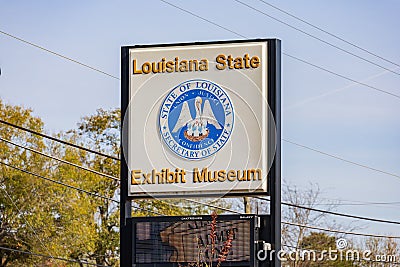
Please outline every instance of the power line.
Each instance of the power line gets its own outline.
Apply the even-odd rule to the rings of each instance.
[[[79,61],[63,55],[59,53],[55,52],[51,50],[28,41],[23,39],[16,36],[0,30],[0,33],[7,36],[15,39],[24,43],[42,50],[46,52],[50,53],[59,57],[67,60],[80,65],[110,77],[115,79],[119,80],[121,79],[117,77],[99,69],[88,65],[83,63]]]
[[[1,119],[0,118],[0,123],[2,123],[15,128],[37,135],[50,140],[54,141],[79,149],[108,158],[115,160],[119,160],[119,158],[109,155],[100,152],[81,146],[62,140],[45,134],[37,132],[27,128],[8,122]]]
[[[81,168],[83,170],[87,171],[103,176],[116,180],[120,181],[120,179],[116,177],[105,174],[91,169],[86,168],[76,164],[60,159],[47,154],[41,152],[15,143],[0,137],[0,140],[11,144],[21,148],[26,149],[35,153],[37,153],[43,156],[56,160],[75,167]],[[399,224],[400,226],[400,222],[396,222],[392,221],[364,217],[345,214],[329,211],[318,209],[302,206],[290,203],[284,202],[281,203],[284,205],[305,209],[323,213],[340,216],[364,220],[387,223],[395,224]],[[270,200],[265,198],[259,197],[255,197],[254,198],[268,201]],[[187,199],[186,199],[188,201],[192,201]],[[361,204],[363,205],[367,205],[367,204]]]
[[[391,173],[378,169],[362,164],[352,161],[345,159],[341,157],[337,156],[309,147],[286,139],[283,139],[281,140],[291,144],[307,149],[324,155],[327,156],[334,158],[341,161],[345,162],[361,167],[377,172],[381,173],[398,178],[400,178],[400,175],[395,174]]]
[[[361,236],[374,237],[378,237],[391,238],[400,239],[400,237],[398,236],[393,236],[377,235],[362,233],[343,231],[330,229],[313,226],[305,225],[296,223],[292,223],[283,221],[280,223],[295,226],[297,226],[305,228],[317,230],[344,234]],[[188,199],[184,199],[187,201],[207,206],[215,208],[221,210],[231,212],[235,214],[240,214],[242,213],[227,208],[219,207],[220,206],[210,204]]]
[[[400,226],[400,222],[391,221],[364,217],[346,214],[329,211],[313,208],[298,205],[290,203],[284,202],[282,202],[283,205],[300,208],[328,214],[339,216],[352,218],[371,221],[378,222],[394,224],[399,224]],[[93,172],[99,175],[104,175],[108,176],[106,174],[89,169],[83,167],[70,162],[59,159],[43,153],[14,143],[8,140],[4,139],[0,137],[0,140],[17,146],[34,152],[47,157],[58,160],[64,163],[77,167],[81,168],[84,170],[88,171]],[[270,200],[265,198],[259,197],[255,197],[254,198],[268,201]],[[197,202],[187,199],[185,200],[188,201],[196,203]],[[119,178],[111,176],[114,179],[119,180]]]
[[[338,216],[351,218],[355,219],[371,221],[375,222],[393,224],[400,225],[400,222],[396,221],[392,221],[379,219],[366,217],[359,216],[341,213],[330,211],[319,209],[304,206],[286,202],[281,202],[282,204],[286,206],[298,208],[328,214]],[[270,201],[271,200],[261,197],[256,197],[258,196],[254,197],[254,198],[262,200]]]
[[[370,88],[390,95],[395,97],[400,98],[400,96],[378,88],[357,81],[353,79],[329,70],[299,58],[286,53],[282,52],[283,55],[287,56],[304,63],[322,70],[342,78]],[[75,60],[52,51],[46,48],[37,45],[23,39],[10,34],[3,31],[0,31],[3,34],[25,43],[33,46],[53,54],[81,65],[116,79],[121,80],[117,77]],[[182,8],[169,2],[164,0],[159,0],[173,7],[189,14],[207,22],[213,25],[223,29],[243,38],[247,38],[247,37],[228,28],[218,24],[212,21],[202,17],[192,12]],[[380,66],[390,72],[400,75],[400,74],[394,71],[387,68]],[[362,59],[362,58],[356,55],[356,56]],[[339,48],[344,51],[346,50]],[[243,4],[242,2],[238,1],[239,2]]]
[[[102,267],[110,267],[110,266],[94,264],[95,263],[90,263],[86,261],[70,259],[59,257],[55,257],[43,254],[35,253],[23,250],[9,248],[0,246],[0,249],[18,253],[30,255],[40,257],[51,259],[53,259],[63,261],[77,263],[93,266]]]
[[[191,15],[207,22],[213,25],[223,29],[234,34],[243,38],[247,38],[247,37],[230,29],[216,23],[212,21],[202,17],[188,10],[182,8],[169,2],[164,0],[159,0],[162,2],[182,11]]]
[[[105,72],[78,61],[65,56],[33,43],[0,30],[0,33],[8,36],[25,43],[60,57],[81,65],[101,73],[116,79],[121,80],[117,77]],[[357,81],[351,78],[341,75],[329,70],[299,58],[286,53],[282,52],[282,54],[304,63],[309,65],[320,69],[335,75],[342,78],[355,82],[359,84],[384,93],[391,95],[395,97],[400,98],[400,96],[378,88]],[[159,0],[173,7],[205,21],[218,27],[244,38],[248,38],[247,37],[228,28],[218,24],[212,21],[202,17],[194,13],[180,7],[164,0]],[[382,68],[390,72],[400,75],[400,74],[390,69],[389,69],[365,59],[339,47],[336,47],[341,50]],[[317,37],[309,35],[321,41],[330,45],[335,46]],[[240,3],[253,9],[258,10],[238,0],[234,0]],[[263,12],[259,10],[258,11],[268,16],[270,16]],[[308,35],[309,34],[299,29],[297,29]],[[286,24],[285,22],[275,19],[282,23]],[[289,27],[294,27],[292,26],[288,24]]]
[[[90,192],[86,190],[58,181],[52,179],[35,173],[25,170],[7,163],[0,161],[0,164],[2,164],[9,167],[28,174],[51,182],[60,185],[85,193],[89,195],[104,199],[110,201],[114,202],[119,203],[119,201],[100,195],[96,193]]]
[[[399,73],[372,61],[360,56],[340,47],[322,39],[305,31],[298,28],[292,25],[272,16],[267,13],[256,8],[239,0],[234,0],[234,1],[255,11],[274,20],[291,28],[306,35],[319,41],[330,46],[335,48],[352,56],[362,60],[368,63],[378,67],[386,70],[397,75],[400,75],[400,73]]]
[[[395,62],[392,61],[385,58],[362,47],[351,42],[346,40],[343,38],[330,32],[307,21],[284,10],[283,9],[276,6],[263,0],[258,0],[261,2],[291,17],[296,19],[320,31],[345,43],[363,51],[369,54],[387,62],[397,66],[400,67],[400,65]]]
[[[4,191],[6,195],[10,200],[14,206],[17,210],[19,215],[22,217],[25,222],[29,227],[32,231],[34,235],[38,240],[42,247],[48,252],[49,252],[49,250],[43,242],[39,237],[35,230],[28,221],[25,217],[23,212],[21,212],[21,210],[17,205],[13,199],[7,191],[5,187],[1,186],[0,187],[3,191]],[[50,257],[53,258],[55,258],[51,255],[50,253]]]
[[[39,151],[28,147],[17,144],[11,141],[0,137],[0,141],[2,141],[32,152],[43,156],[60,162],[64,163],[68,165],[73,166],[80,169],[91,172],[98,175],[106,177],[112,179],[116,181],[120,181],[120,179],[116,177],[91,169],[85,167],[59,158],[55,157],[52,156]]]
[[[17,167],[7,163],[0,161],[0,164],[2,164],[9,167],[28,174],[57,184],[63,186],[76,190],[80,192],[86,193],[86,194],[101,198],[107,200],[114,202],[119,204],[120,202],[111,198],[106,197],[80,188],[69,185],[59,181],[54,180],[44,176],[28,171]],[[153,211],[141,207],[135,206],[133,206],[133,208],[159,215],[163,215],[163,214]]]
[[[387,238],[400,239],[400,236],[391,236],[381,235],[362,233],[352,232],[337,230],[330,229],[319,227],[314,226],[306,225],[295,223],[286,222],[282,222],[282,224],[301,227],[310,229],[328,232],[338,233],[352,235],[370,237],[383,238]]]
[[[400,202],[367,202],[363,203],[315,203],[315,205],[326,206],[326,205],[345,206],[379,206],[383,205],[384,206],[388,206],[393,208],[397,207],[400,203]]]
[[[343,91],[350,88],[356,86],[354,85],[359,85],[356,83],[351,83],[339,88],[325,92],[321,94],[310,97],[307,98],[301,101],[298,101],[291,105],[283,107],[283,111],[286,111],[297,107],[316,100],[341,91]],[[359,81],[365,83],[363,82],[369,81],[383,75],[384,74],[388,72],[386,71],[382,71],[378,73],[367,77]],[[395,68],[398,69],[400,68]]]
[[[147,212],[161,216],[166,216],[166,215],[156,211],[154,211],[144,208],[137,206],[130,206],[133,208],[141,210]]]
[[[286,56],[291,58],[308,65],[324,71],[341,78],[344,79],[351,81],[358,84],[369,88],[392,96],[400,99],[400,95],[397,95],[390,92],[358,81],[330,70],[317,65],[289,54],[284,52],[281,53]],[[200,16],[190,11],[173,4],[165,0],[160,0],[160,1],[169,5],[175,8],[193,16],[213,25],[230,32],[238,36],[243,38],[248,39],[248,37],[227,28],[215,22]],[[388,69],[387,68],[388,71],[393,72],[395,71]]]
[[[400,178],[400,176],[399,175],[380,170],[372,167],[355,162],[345,159],[341,157],[337,156],[303,145],[297,143],[286,139],[281,140],[303,148],[337,159],[351,164],[371,170],[378,172],[398,178]],[[4,121],[0,119],[0,123],[3,123],[8,125],[12,127],[16,127],[17,128],[52,140],[58,142],[84,150],[93,153],[98,154],[105,157],[111,158],[115,160],[120,161],[120,159],[115,157],[111,156],[83,147],[52,137],[41,133],[36,132],[32,130]],[[0,138],[0,140],[6,140],[1,138]]]
[[[281,53],[288,57],[294,59],[298,61],[314,67],[336,76],[347,80],[355,83],[369,88],[389,95],[398,98],[400,98],[400,95],[395,94],[390,92],[376,87],[359,81],[353,79],[343,75],[330,70],[317,65],[307,61],[294,56],[283,52]]]
[[[345,214],[323,210],[301,206],[290,203],[282,202],[282,204],[289,206],[320,212],[339,216],[348,217],[357,219],[373,221],[378,222],[396,224],[400,224],[400,222],[397,222],[364,217]],[[53,180],[49,178],[30,172],[11,165],[0,161],[0,163],[7,166],[18,170],[38,177],[64,186],[80,191],[94,196],[109,200],[118,203],[120,202],[82,189],[68,185],[58,181]],[[204,205],[226,211],[235,213],[240,215],[240,212],[225,208],[215,205],[201,202],[189,199],[184,199],[190,202],[199,204]],[[342,232],[348,234],[369,236],[380,237],[386,237],[388,236],[376,235],[365,234],[350,232]],[[146,209],[140,207],[132,206],[135,208],[139,209],[159,215],[163,215],[163,214]],[[318,230],[319,228],[311,226],[298,225],[296,226],[301,226],[307,228],[316,229]],[[337,232],[337,230],[323,229],[327,231]],[[294,223],[282,222],[288,224],[292,224]],[[269,199],[259,198],[265,200]],[[396,237],[389,237],[392,238],[398,238]]]
[[[91,192],[69,185],[37,174],[30,172],[0,161],[0,164],[2,164],[20,171],[40,178],[73,189],[94,196],[118,203],[120,202],[110,198],[99,195],[95,193]],[[361,233],[349,232],[329,229],[312,226],[286,222],[283,221],[282,224],[284,224],[302,227],[310,229],[325,231],[353,235],[373,237],[400,238],[400,237],[394,236],[376,235]],[[188,199],[184,199],[187,201],[219,209],[220,210],[228,211],[233,213],[240,214],[239,212],[229,209],[210,204],[197,201]],[[143,210],[157,214],[161,213],[151,211],[140,207],[133,207]]]

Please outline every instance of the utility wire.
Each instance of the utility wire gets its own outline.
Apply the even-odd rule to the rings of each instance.
[[[375,222],[393,224],[400,225],[400,222],[396,221],[392,221],[379,219],[366,217],[359,216],[341,213],[330,211],[319,209],[304,206],[286,202],[282,202],[281,201],[282,205],[298,208],[323,213],[338,216],[351,218],[355,219],[371,221]],[[270,199],[254,196],[253,198],[259,199],[261,200],[270,201]]]
[[[95,193],[84,190],[55,180],[33,173],[26,170],[21,169],[12,165],[0,161],[0,164],[2,164],[20,171],[37,177],[69,188],[94,196],[101,198],[118,203],[120,202],[107,197],[102,196]],[[330,232],[341,233],[345,234],[363,236],[374,237],[399,238],[400,240],[400,237],[395,236],[375,235],[367,234],[363,233],[349,232],[329,229],[312,226],[304,225],[295,223],[285,222],[283,220],[282,224],[286,224],[289,225],[302,227],[310,229],[325,231]],[[215,208],[221,210],[228,211],[237,214],[241,214],[241,213],[233,210],[221,207],[211,204],[201,202],[189,199],[184,199],[187,201]],[[133,207],[139,209],[148,211],[149,212],[156,213],[160,214],[161,213],[151,211],[140,207]]]
[[[282,202],[283,205],[300,208],[328,214],[339,216],[352,218],[377,222],[396,224],[400,225],[400,222],[391,221],[364,217],[340,213],[329,211],[313,208],[298,205],[290,203],[284,202]],[[11,144],[21,148],[26,149],[33,152],[52,159],[59,161],[72,166],[77,167],[83,170],[87,171],[116,180],[120,181],[120,179],[116,177],[112,176],[93,170],[84,167],[49,155],[33,149],[23,146],[2,138],[0,136],[0,140]],[[265,198],[259,197],[254,197],[254,198],[262,200],[270,201],[271,200]],[[187,199],[185,200],[189,201],[194,202],[192,201]],[[358,204],[361,205],[367,205],[365,204]]]
[[[370,237],[383,238],[387,238],[400,239],[400,236],[391,236],[381,235],[362,233],[352,232],[337,230],[330,229],[319,227],[306,225],[302,224],[286,222],[282,222],[282,224],[301,227],[316,230],[329,232],[338,233],[352,235]]]
[[[339,160],[361,167],[371,170],[383,173],[384,174],[400,178],[400,176],[395,174],[373,168],[366,165],[361,164],[330,154],[310,147],[302,145],[286,139],[282,139],[282,140],[306,149],[308,149]],[[370,219],[373,221],[386,222],[395,224],[399,224],[399,222],[388,221],[377,219],[369,218],[358,216],[353,216],[353,218],[361,219],[365,220]],[[10,126],[20,128],[18,129],[25,130],[32,133],[39,134],[39,133],[33,131],[25,128],[23,127],[17,126],[7,122],[0,120],[0,122],[3,122]],[[59,142],[66,143],[69,145],[75,145],[53,137],[51,137],[53,141]],[[40,133],[41,137],[49,138],[49,136]],[[330,213],[332,212],[321,210],[317,210],[320,212],[325,212]],[[97,153],[97,151],[93,151],[91,150],[89,151],[93,153]],[[195,201],[191,200],[186,200],[191,202],[196,203]],[[120,159],[116,158],[112,158],[119,161]],[[1,138],[0,139],[0,140],[5,141],[5,139]],[[287,203],[285,204],[289,204],[293,205],[295,204]],[[347,216],[347,214],[343,214],[341,215]],[[100,176],[104,173],[99,173]],[[84,148],[86,149],[84,150],[89,150],[89,149]],[[47,155],[45,156],[52,157],[48,155]],[[113,177],[117,179],[119,178],[115,177]],[[308,208],[306,207],[301,207],[304,208]],[[268,199],[263,199],[266,200]]]
[[[115,79],[119,80],[121,79],[117,77],[99,69],[88,65],[83,63],[79,61],[63,55],[59,53],[53,51],[44,47],[33,43],[23,39],[11,34],[0,30],[0,33],[7,36],[15,39],[24,43],[42,50],[46,52],[50,53],[59,57],[67,60],[80,65],[110,77]]]
[[[381,173],[398,178],[400,178],[400,175],[395,174],[391,173],[378,169],[362,164],[352,161],[345,159],[341,157],[330,154],[304,145],[285,139],[283,139],[281,140],[291,144],[319,153],[336,159],[341,161],[345,162],[361,167],[377,172]]]
[[[374,205],[378,206],[383,205],[394,206],[392,207],[399,205],[400,203],[400,202],[366,202],[364,203],[316,203],[316,205],[330,205],[334,204],[336,206],[369,206]]]
[[[120,179],[116,177],[91,169],[85,167],[59,158],[55,157],[52,156],[39,151],[28,147],[17,144],[11,141],[0,137],[0,141],[2,141],[11,144],[20,148],[25,149],[32,152],[43,156],[49,158],[77,168],[94,173],[95,174],[106,177],[112,179],[116,181],[120,181]]]
[[[358,81],[346,76],[337,73],[312,63],[289,54],[284,52],[281,54],[313,67],[324,71],[334,75],[343,79],[345,79],[351,81],[360,85],[365,86],[369,88],[392,96],[400,99],[400,95],[397,95],[390,92]],[[213,25],[220,28],[230,32],[238,36],[243,38],[248,39],[248,37],[227,28],[215,22],[200,16],[188,10],[184,9],[165,0],[160,0],[160,1],[169,5],[175,8],[193,16]],[[393,70],[387,69],[388,71],[396,73]]]
[[[13,38],[20,41],[55,55],[73,62],[91,69],[116,79],[120,80],[120,78],[83,63],[60,54],[20,38],[13,35],[0,30],[0,33]],[[400,96],[364,83],[359,82],[353,79],[329,70],[299,58],[286,53],[282,52],[283,55],[290,57],[296,60],[325,71],[332,74],[342,78],[370,88],[390,95],[400,99]],[[169,2],[164,0],[159,0],[173,7],[189,14],[209,23],[243,38],[247,39],[247,37],[230,29],[198,15],[192,12],[182,8]],[[376,64],[354,54],[354,56],[358,57],[370,63],[381,67],[390,72],[400,75],[400,73],[396,72],[392,70]],[[337,48],[351,54],[353,54],[341,48]],[[245,4],[237,0],[234,0],[240,3]],[[332,44],[322,40],[322,41],[332,45]]]
[[[0,161],[0,164],[2,164],[6,166],[17,170],[28,174],[57,184],[63,186],[76,190],[80,192],[86,193],[86,194],[100,198],[114,202],[119,204],[121,202],[116,200],[100,195],[96,193],[90,192],[86,190],[76,187],[66,184],[62,182],[51,179],[35,173],[22,169],[7,163]],[[135,206],[133,206],[133,208],[148,212],[159,215],[163,215],[163,214],[153,211],[141,207]]]
[[[296,223],[292,223],[283,221],[281,223],[283,224],[301,227],[311,229],[329,232],[340,233],[344,234],[361,236],[374,237],[392,238],[396,239],[400,239],[400,236],[392,236],[378,235],[362,233],[344,231],[328,229],[319,227],[306,225]],[[187,201],[215,208],[221,210],[230,212],[236,214],[240,214],[242,213],[233,210],[206,203],[188,199],[184,199]]]
[[[43,254],[35,253],[23,250],[9,248],[1,246],[0,245],[0,249],[3,250],[19,253],[29,255],[40,257],[57,260],[69,262],[74,263],[84,264],[87,265],[101,267],[110,267],[110,266],[94,264],[95,263],[90,263],[86,261],[70,259],[59,257],[55,257]]]
[[[86,193],[86,194],[100,198],[114,202],[119,203],[119,201],[100,195],[96,193],[90,192],[86,190],[58,181],[52,179],[35,173],[25,170],[20,168],[1,161],[0,160],[0,164],[2,164],[9,167],[28,174],[57,184],[60,185],[76,190],[80,192]]]
[[[18,128],[18,129],[32,133],[48,139],[68,145],[73,147],[87,151],[91,153],[97,154],[115,160],[120,161],[120,159],[113,156],[107,155],[97,151],[93,150],[80,146],[50,136],[31,130],[30,129],[13,124],[0,119],[0,123],[3,123],[12,127]],[[285,139],[281,139],[282,141],[287,142],[294,145],[322,154],[348,163],[361,167],[374,171],[398,178],[400,178],[400,175],[395,174],[381,170],[362,164],[352,161],[345,159],[341,157],[312,148],[295,142]]]
[[[310,62],[304,60],[289,54],[283,52],[281,53],[288,57],[304,63],[331,74],[336,76],[347,80],[355,83],[369,88],[389,95],[398,98],[400,98],[400,95],[395,94],[390,92],[376,87],[359,81],[355,80],[351,78],[332,71],[330,70],[314,64]]]
[[[340,47],[322,39],[305,31],[298,28],[292,25],[272,16],[265,12],[254,7],[239,0],[233,0],[236,2],[244,6],[272,19],[293,29],[304,34],[321,42],[335,48],[352,56],[362,60],[368,63],[378,67],[386,70],[397,75],[400,75],[400,73],[399,73],[372,61],[360,56]]]
[[[258,0],[261,2],[281,12],[314,28],[320,31],[345,43],[363,51],[382,60],[397,66],[400,67],[400,64],[397,63],[387,59],[362,47],[343,38],[328,31],[309,22],[282,9],[268,2],[263,0]]]
[[[50,140],[54,141],[79,149],[108,158],[115,160],[119,160],[119,158],[109,155],[100,152],[81,146],[62,140],[45,134],[37,132],[27,128],[8,122],[1,119],[0,118],[0,123],[2,123],[15,128],[37,135]]]
[[[17,205],[6,189],[6,187],[3,183],[4,186],[0,186],[0,188],[4,191],[6,195],[10,200],[14,206],[17,210],[19,215],[17,217],[21,216],[25,222],[29,227],[32,231],[34,235],[44,249],[48,252],[50,251],[39,237],[35,230],[25,217],[23,212],[21,212],[21,210]],[[53,258],[55,258],[51,255],[50,253],[50,257]]]
[[[144,208],[137,206],[130,206],[133,208],[141,210],[147,212],[161,216],[166,216],[166,215],[156,211],[154,211]]]
[[[164,0],[159,0],[162,2],[171,6],[175,8],[191,15],[209,23],[220,28],[232,33],[243,38],[247,39],[247,37],[241,34],[223,26],[205,18],[198,15],[188,10],[182,8],[169,2]]]
[[[300,208],[328,214],[339,216],[352,218],[356,219],[372,221],[385,223],[396,224],[400,225],[400,222],[386,220],[371,218],[364,217],[346,214],[335,212],[329,211],[313,208],[303,206],[285,202],[282,202],[283,205]],[[72,163],[55,158],[51,156],[35,150],[19,145],[7,140],[0,137],[0,140],[17,146],[34,152],[39,154],[53,159],[60,160],[60,161],[82,169],[87,171],[94,172],[99,175],[106,175],[106,174],[88,169]],[[265,198],[259,197],[254,197],[254,198],[262,200],[270,201],[271,200]],[[196,201],[185,199],[185,200],[190,202],[197,203]],[[119,180],[119,178],[111,176],[115,179]],[[218,207],[216,206],[212,205],[214,206],[212,207]],[[151,212],[153,211],[145,210]],[[227,209],[227,211],[231,211],[229,210]],[[157,214],[160,215],[162,214]]]

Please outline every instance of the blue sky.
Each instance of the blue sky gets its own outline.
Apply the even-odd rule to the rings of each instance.
[[[0,30],[7,32],[117,76],[120,72],[120,46],[127,45],[243,39],[233,34],[174,8],[160,1],[143,1],[0,1]],[[379,169],[400,175],[400,143],[400,99],[350,82],[284,56],[282,60],[282,136],[287,139]],[[81,117],[92,114],[99,108],[109,109],[120,106],[120,89],[119,81],[65,60],[0,34],[0,96],[5,102],[32,108],[45,122],[47,131],[51,133],[74,128]],[[231,0],[215,1],[192,1],[170,0],[174,4],[206,18],[249,38],[275,37],[282,39],[282,51],[354,79],[400,95],[398,87],[400,76],[383,70],[311,38]],[[398,33],[400,2],[394,0],[376,1],[359,0],[349,1],[288,1],[266,0],[271,3],[345,39],[400,64],[400,37]],[[286,182],[306,187],[311,183],[318,183],[327,198],[371,202],[400,202],[400,179],[345,163],[299,147],[282,142],[282,175]],[[257,0],[242,0],[248,4],[297,27],[388,68],[396,70],[395,66],[371,56],[295,20],[273,9]],[[381,206],[340,206],[339,211],[360,215],[400,221],[399,205]],[[400,228],[388,225],[368,223],[364,232],[400,234]]]

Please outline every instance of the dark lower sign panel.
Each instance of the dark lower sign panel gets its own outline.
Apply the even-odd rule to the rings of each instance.
[[[255,215],[243,216],[227,215],[217,217],[216,222],[214,225],[215,235],[211,235],[213,226],[212,219],[210,216],[189,217],[160,217],[132,218],[133,225],[133,259],[135,266],[178,266],[178,263],[185,267],[188,263],[195,264],[209,263],[211,259],[215,264],[222,259],[221,266],[253,266],[255,227]]]

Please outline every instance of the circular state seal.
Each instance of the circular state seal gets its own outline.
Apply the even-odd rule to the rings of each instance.
[[[170,150],[180,157],[192,160],[204,159],[214,154],[222,148],[227,142],[232,132],[234,121],[234,112],[231,100],[226,92],[218,85],[210,81],[199,79],[185,81],[178,85],[169,92],[165,98],[161,106],[159,116],[159,124],[161,137]]]

